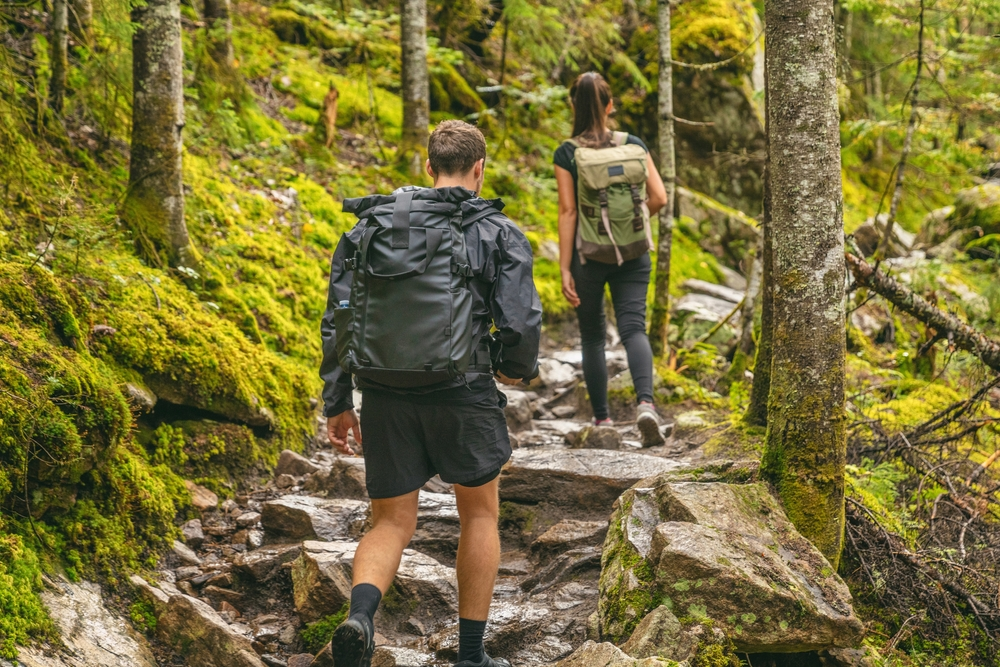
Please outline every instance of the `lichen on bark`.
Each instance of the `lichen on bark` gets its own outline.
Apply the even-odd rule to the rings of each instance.
[[[430,91],[427,61],[428,49],[426,36],[427,14],[426,0],[402,0],[400,24],[402,98],[403,102],[403,126],[398,156],[408,167],[411,175],[417,176],[422,172],[428,137]]]
[[[844,389],[846,343],[843,303],[844,277],[840,141],[835,56],[835,30],[832,4],[819,0],[771,0],[766,5],[767,46],[767,123],[769,154],[770,217],[773,269],[773,304],[772,355],[766,445],[761,472],[775,486],[795,527],[816,545],[836,568],[842,547],[844,523],[844,468],[846,456]]]
[[[137,27],[133,37],[133,105],[129,187],[123,210],[123,217],[135,235],[137,248],[142,256],[154,265],[191,266],[197,263],[197,254],[190,242],[184,217],[184,198],[182,176],[182,130],[184,126],[184,108],[180,12],[178,0],[151,0],[133,8],[130,16]]]

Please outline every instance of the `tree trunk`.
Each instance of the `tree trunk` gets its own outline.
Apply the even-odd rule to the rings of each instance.
[[[68,0],[54,0],[51,18],[51,75],[49,91],[49,106],[56,115],[61,115],[63,111],[66,91],[68,68]]]
[[[204,17],[208,41],[208,53],[219,68],[228,71],[232,70],[233,66],[234,54],[232,42],[232,31],[231,6],[230,0],[204,0]]]
[[[667,195],[667,203],[659,212],[659,220],[654,300],[650,325],[650,341],[655,355],[660,356],[668,351],[667,337],[669,324],[669,289],[676,173],[675,162],[672,81],[671,12],[670,0],[658,0],[657,28],[659,37],[658,122],[660,169]]]
[[[93,4],[92,0],[71,0],[69,7],[69,28],[71,32],[81,43],[90,45],[92,41],[93,11]]]
[[[764,185],[761,225],[762,232],[759,261],[761,268],[761,284],[760,293],[761,323],[753,370],[753,379],[749,405],[744,417],[745,423],[754,426],[766,426],[772,362],[773,316],[773,250],[771,216],[771,185],[770,176],[771,168],[768,123],[769,95],[765,94],[765,162],[763,175]],[[768,84],[769,79],[767,63],[765,59],[765,92],[769,91]]]
[[[846,452],[844,377],[846,348],[844,301],[845,268],[842,217],[841,165],[833,5],[827,0],[767,0],[765,17],[768,71],[767,133],[769,138],[773,272],[773,331],[768,426],[761,472],[775,486],[796,529],[817,546],[836,569],[839,562],[844,532],[844,471]]]
[[[144,5],[133,8],[131,18],[137,27],[133,39],[133,112],[129,187],[124,207],[124,217],[134,232],[139,252],[153,265],[190,266],[196,262],[196,254],[190,243],[184,217],[184,199],[182,177],[182,130],[184,123],[181,28],[178,0],[148,0]]]
[[[429,80],[427,63],[426,14],[426,0],[402,0],[400,24],[401,34],[403,124],[399,155],[401,160],[408,164],[412,176],[419,176],[422,171],[427,146],[429,117]]]

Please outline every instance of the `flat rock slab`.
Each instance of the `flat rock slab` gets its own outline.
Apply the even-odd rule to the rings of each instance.
[[[146,640],[135,632],[130,623],[111,614],[104,605],[99,585],[89,582],[72,583],[60,582],[58,591],[44,590],[40,596],[57,628],[67,650],[57,655],[47,655],[34,647],[20,649],[19,662],[27,667],[156,667],[156,662]]]
[[[655,475],[684,469],[688,464],[680,461],[625,451],[593,450],[571,450],[563,447],[552,446],[514,451],[509,464],[505,467],[500,480],[500,495],[502,500],[526,503],[550,502],[579,508],[608,510],[621,493],[641,479]]]
[[[142,597],[153,606],[157,622],[155,632],[157,638],[185,658],[185,664],[196,665],[200,667],[266,667],[253,648],[251,639],[235,629],[239,626],[231,626],[214,610],[207,604],[198,599],[182,594],[169,594],[147,582],[137,575],[131,575],[130,580]]]
[[[530,548],[533,556],[541,560],[546,560],[557,554],[576,548],[584,546],[595,546],[603,543],[608,527],[608,522],[562,520],[551,527],[534,540]]]
[[[327,499],[304,496],[289,495],[263,504],[261,522],[267,533],[286,539],[317,539],[330,541],[341,540],[359,535],[368,516],[368,503],[359,500],[349,499]]]
[[[853,612],[851,593],[821,553],[796,531],[764,484],[741,484],[674,482],[667,476],[646,480],[623,494],[614,513],[605,547],[599,608],[602,636],[620,641],[625,639],[656,598],[679,617],[711,621],[712,626],[722,630],[740,652],[797,652],[858,645],[863,627]]]
[[[327,542],[305,541],[302,546],[302,554],[293,562],[291,571],[295,604],[301,618],[306,622],[312,622],[339,611],[350,599],[353,560],[357,544],[352,542]],[[423,622],[426,627],[438,627],[457,612],[457,583],[454,569],[441,564],[429,556],[406,549],[392,587],[383,600],[380,613],[391,615],[398,613],[407,618],[412,616]]]

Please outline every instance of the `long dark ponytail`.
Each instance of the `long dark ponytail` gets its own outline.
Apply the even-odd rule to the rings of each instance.
[[[596,72],[587,72],[580,75],[569,90],[574,110],[574,120],[572,136],[584,145],[600,146],[607,143],[608,120],[606,110],[612,99],[610,87],[602,75]]]

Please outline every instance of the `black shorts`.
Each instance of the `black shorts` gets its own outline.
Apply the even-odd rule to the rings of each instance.
[[[434,403],[431,394],[417,397],[364,389],[361,412],[361,425],[368,495],[373,499],[390,498],[407,494],[421,487],[436,474],[447,483],[473,485],[499,470],[510,459],[511,447],[503,408],[507,398],[495,390],[476,402],[468,404]]]

